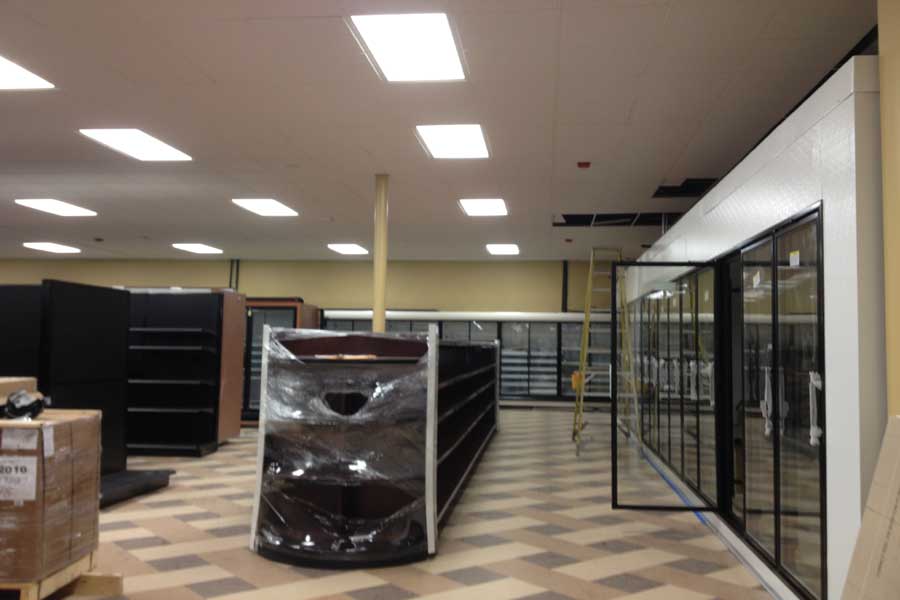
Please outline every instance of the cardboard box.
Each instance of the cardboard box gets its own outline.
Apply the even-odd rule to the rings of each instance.
[[[5,404],[7,397],[13,393],[23,389],[29,392],[33,393],[37,391],[36,383],[36,379],[32,377],[0,377],[0,405]]]
[[[23,582],[40,580],[82,558],[97,548],[99,532],[100,439],[100,412],[81,410],[51,410],[45,411],[34,421],[0,420],[0,582]]]
[[[862,526],[858,536],[843,595],[844,600],[896,600],[900,594],[900,508],[900,415],[889,419],[864,513]]]

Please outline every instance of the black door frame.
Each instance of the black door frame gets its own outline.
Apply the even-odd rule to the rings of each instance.
[[[638,505],[620,502],[618,496],[618,367],[619,339],[618,320],[619,316],[618,299],[618,272],[620,268],[636,267],[643,268],[684,268],[688,271],[678,276],[681,278],[704,269],[714,267],[714,262],[696,262],[690,261],[670,262],[648,261],[613,261],[611,267],[610,339],[611,363],[611,454],[612,459],[611,490],[612,509],[623,509],[653,511],[694,512],[718,512],[718,500],[712,502],[702,494],[697,494],[706,506]],[[695,318],[699,307],[699,302],[695,302],[694,310]],[[720,451],[717,439],[717,466],[720,462],[718,455]],[[665,465],[669,464],[663,457],[659,457]],[[715,409],[719,410],[719,402]]]

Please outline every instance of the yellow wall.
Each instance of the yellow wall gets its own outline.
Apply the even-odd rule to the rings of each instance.
[[[887,377],[888,415],[900,415],[900,330],[900,255],[900,175],[895,166],[900,158],[900,3],[895,0],[878,0],[878,9],[882,161],[885,294],[885,318]]]
[[[562,268],[561,262],[553,261],[529,262],[396,261],[389,263],[387,279],[387,307],[397,309],[555,311],[560,309]],[[367,262],[307,261],[288,262],[270,261],[241,261],[240,291],[250,296],[301,296],[307,301],[322,307],[337,308],[365,308],[372,306],[372,266]]]
[[[56,279],[74,282],[107,286],[152,287],[181,286],[186,287],[228,287],[229,262],[220,260],[214,261],[113,260],[67,260],[0,260],[0,284],[37,284],[43,279]]]
[[[562,263],[558,261],[499,261],[469,262],[398,261],[388,263],[387,307],[399,309],[474,310],[496,310],[556,312],[560,310],[562,275]],[[0,283],[37,283],[46,278],[102,285],[121,285],[133,287],[226,287],[229,283],[229,262],[222,260],[202,261],[34,260],[0,261]],[[245,260],[240,263],[239,291],[253,297],[303,297],[307,302],[326,308],[370,308],[372,301],[372,266],[368,261],[255,261]],[[575,305],[580,307],[580,297]]]

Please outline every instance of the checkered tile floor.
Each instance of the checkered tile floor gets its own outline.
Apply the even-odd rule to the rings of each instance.
[[[359,571],[324,571],[299,568],[268,561],[247,550],[256,452],[256,430],[244,430],[242,437],[203,459],[132,458],[130,468],[170,466],[178,470],[170,488],[101,512],[100,571],[123,573],[127,600],[199,600],[207,597],[228,600],[395,600],[424,597],[442,600],[470,599],[591,600],[617,599],[638,600],[751,600],[769,598],[756,579],[693,514],[614,511],[610,509],[610,461],[603,416],[588,415],[595,438],[576,461],[570,440],[571,414],[560,411],[504,410],[500,430],[441,537],[438,557],[414,565]],[[668,490],[649,470],[644,484],[648,495],[664,496]]]

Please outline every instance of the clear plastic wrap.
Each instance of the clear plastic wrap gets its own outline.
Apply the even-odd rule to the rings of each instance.
[[[100,413],[96,411],[48,410],[32,421],[0,421],[0,582],[26,582],[42,579],[68,566],[96,549],[98,545],[100,458]]]
[[[425,495],[428,343],[427,335],[351,333],[310,330],[272,329],[264,344],[260,435],[261,454],[254,517],[252,547],[265,556],[302,564],[353,565],[387,563],[421,558],[427,554]]]

